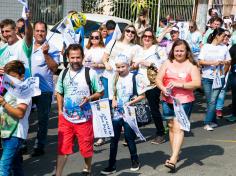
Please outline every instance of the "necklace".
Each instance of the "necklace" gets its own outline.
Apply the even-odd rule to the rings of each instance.
[[[70,82],[70,85],[72,85],[76,76],[80,73],[81,69],[80,70],[79,69],[73,77],[71,77],[71,74],[69,70],[69,76],[70,80],[69,84]]]

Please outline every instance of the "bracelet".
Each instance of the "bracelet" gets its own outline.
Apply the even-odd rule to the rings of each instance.
[[[4,103],[2,105],[3,108],[5,108],[5,106],[7,103],[5,100]]]

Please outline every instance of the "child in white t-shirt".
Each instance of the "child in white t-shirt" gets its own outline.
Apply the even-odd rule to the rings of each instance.
[[[131,171],[135,171],[139,170],[140,165],[137,153],[137,150],[135,142],[136,135],[132,128],[130,127],[128,123],[124,121],[123,116],[123,106],[125,105],[130,106],[128,105],[133,105],[145,98],[144,91],[145,93],[145,87],[144,82],[139,75],[133,76],[133,74],[129,72],[129,61],[127,56],[123,55],[118,55],[115,60],[115,64],[117,73],[114,78],[114,90],[113,94],[112,107],[114,111],[112,120],[114,132],[114,137],[111,138],[110,151],[109,163],[108,167],[101,171],[101,174],[106,175],[111,174],[116,172],[116,157],[118,146],[118,142],[120,137],[122,126],[124,127],[124,135],[128,145],[129,150],[131,157],[132,165],[130,169]],[[136,78],[136,85],[138,96],[131,99],[134,95],[133,88],[133,79]]]
[[[0,124],[2,143],[3,151],[0,162],[0,175],[9,176],[12,170],[14,175],[20,176],[24,175],[22,165],[22,157],[20,152],[20,148],[23,141],[27,136],[29,126],[28,122],[28,118],[30,114],[31,104],[31,98],[20,99],[7,92],[4,97],[0,96],[0,108],[1,126]],[[5,74],[7,74],[20,80],[23,80],[24,78],[25,69],[23,63],[20,61],[15,60],[10,62],[5,65],[4,70]]]

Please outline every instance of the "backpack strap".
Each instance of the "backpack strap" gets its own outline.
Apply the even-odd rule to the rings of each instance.
[[[89,87],[90,95],[92,95],[93,91],[92,92],[92,87],[89,73],[90,68],[86,67],[85,68],[85,76],[86,82]]]
[[[63,90],[62,88],[63,91],[61,95],[64,96],[64,89],[63,82],[66,75],[69,69],[70,68],[67,68],[63,71],[62,76],[62,86]]]
[[[133,73],[132,79],[133,85],[133,96],[138,96],[137,88],[136,83],[136,77],[137,73]]]

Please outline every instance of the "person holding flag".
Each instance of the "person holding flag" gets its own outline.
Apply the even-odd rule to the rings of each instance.
[[[173,46],[170,52],[169,58],[161,67],[156,78],[156,83],[163,95],[162,100],[163,100],[162,104],[163,114],[164,119],[167,120],[169,128],[169,138],[172,151],[171,157],[165,161],[165,166],[171,170],[169,171],[175,172],[176,164],[179,158],[179,154],[184,138],[184,132],[178,119],[175,111],[173,98],[177,99],[182,104],[184,111],[188,117],[190,117],[193,104],[194,100],[194,95],[193,90],[201,86],[200,73],[196,63],[193,58],[190,48],[188,44],[185,40],[178,40],[173,43]]]
[[[53,96],[54,86],[53,78],[53,74],[56,73],[59,63],[59,52],[56,48],[52,43],[46,41],[47,29],[47,24],[42,21],[38,21],[34,23],[33,28],[34,37],[33,50],[31,60],[32,60],[31,65],[32,76],[38,77],[40,81],[40,85],[41,95],[37,96],[33,98],[33,103],[36,104],[38,117],[38,125],[37,136],[35,142],[34,150],[31,156],[33,157],[43,155],[45,151],[44,150],[46,143],[48,126],[48,122],[50,114],[51,104]]]
[[[28,118],[30,114],[31,106],[31,97],[27,97],[21,98],[14,96],[11,91],[7,91],[4,97],[0,96],[0,118],[1,124],[0,124],[3,152],[1,156],[0,165],[0,176],[10,176],[12,173],[17,176],[24,176],[23,168],[22,163],[23,159],[20,150],[23,141],[26,140],[29,127]],[[24,78],[25,69],[23,63],[20,61],[15,60],[6,64],[4,68],[5,75],[12,77],[11,85],[19,83],[21,83]]]
[[[30,66],[31,62],[30,60],[32,52],[33,32],[33,31],[29,18],[25,19],[25,37],[21,40],[20,41],[17,37],[16,23],[13,20],[9,19],[5,19],[1,21],[0,26],[1,32],[3,37],[6,41],[6,43],[1,46],[0,49],[0,78],[1,80],[3,73],[4,75],[4,68],[5,64],[12,60],[17,59],[23,61],[26,70],[25,75],[25,77],[29,77],[31,74]],[[29,17],[29,13],[27,13],[27,17]]]

